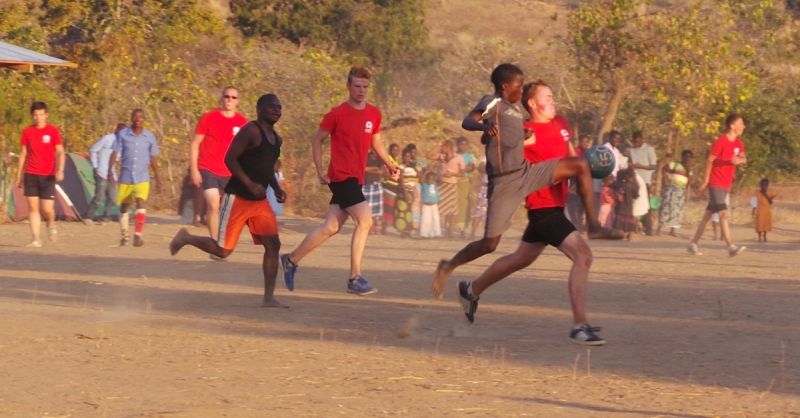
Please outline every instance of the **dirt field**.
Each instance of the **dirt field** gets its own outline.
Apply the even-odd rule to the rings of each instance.
[[[590,318],[609,344],[588,350],[566,339],[571,320],[565,282],[569,264],[559,252],[549,248],[534,267],[509,278],[484,294],[475,325],[467,326],[454,296],[455,281],[476,276],[496,255],[487,256],[455,272],[443,302],[430,298],[430,275],[439,259],[453,254],[466,241],[404,240],[394,236],[370,236],[364,273],[381,291],[364,299],[344,293],[348,262],[349,228],[304,260],[292,294],[279,285],[277,297],[291,309],[261,309],[260,249],[243,240],[228,262],[214,262],[189,246],[172,258],[166,246],[178,227],[175,217],[152,215],[144,248],[116,248],[117,225],[91,226],[61,224],[60,241],[40,249],[22,248],[28,240],[27,224],[0,225],[0,417],[352,417],[400,416],[417,417],[781,417],[800,416],[800,277],[800,225],[780,225],[767,245],[754,242],[752,229],[738,224],[733,235],[750,249],[737,258],[729,259],[719,242],[702,241],[705,257],[688,257],[684,239],[639,236],[636,242],[591,242],[595,255],[590,291]],[[284,219],[281,226],[284,249],[293,248],[317,220]],[[514,249],[521,230],[508,233],[497,254]]]

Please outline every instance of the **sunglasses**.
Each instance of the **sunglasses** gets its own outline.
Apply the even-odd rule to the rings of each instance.
[[[237,100],[238,98],[237,96],[225,95],[223,97],[224,99],[228,99]]]

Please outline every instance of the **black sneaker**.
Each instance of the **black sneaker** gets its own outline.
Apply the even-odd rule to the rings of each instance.
[[[458,284],[459,300],[463,308],[465,316],[470,323],[474,323],[474,317],[478,307],[479,298],[473,296],[470,289],[471,282],[465,281],[460,281]]]
[[[591,346],[597,346],[604,345],[606,341],[594,333],[598,332],[602,329],[599,327],[593,327],[588,324],[584,324],[572,329],[570,333],[570,338],[572,342],[582,345]]]

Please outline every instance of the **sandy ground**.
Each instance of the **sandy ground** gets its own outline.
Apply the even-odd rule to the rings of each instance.
[[[739,257],[729,259],[719,242],[703,241],[704,257],[690,257],[685,250],[686,240],[669,237],[639,237],[633,242],[591,242],[595,257],[590,290],[590,319],[608,341],[607,346],[589,349],[572,344],[566,337],[571,322],[565,280],[570,264],[559,252],[549,248],[535,265],[485,292],[475,325],[467,326],[454,295],[455,281],[476,276],[492,259],[515,248],[521,230],[511,230],[497,252],[455,271],[444,301],[433,300],[429,291],[431,274],[439,258],[450,256],[467,241],[404,240],[394,236],[370,236],[365,262],[365,274],[381,292],[364,298],[344,293],[348,267],[349,227],[303,261],[294,293],[279,285],[277,297],[291,309],[261,309],[260,249],[243,238],[228,262],[214,262],[192,247],[171,258],[166,245],[179,227],[174,216],[152,216],[144,248],[117,248],[117,225],[60,224],[60,240],[41,249],[22,248],[29,238],[25,223],[0,226],[0,417],[374,417],[378,416],[439,417],[781,417],[800,416],[800,278],[800,225],[783,226],[770,235],[770,244],[755,243],[750,227],[735,226],[734,237],[751,248]],[[284,248],[293,248],[317,220],[285,219],[281,223]]]

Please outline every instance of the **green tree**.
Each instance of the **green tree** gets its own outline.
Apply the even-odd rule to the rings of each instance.
[[[274,39],[285,38],[298,45],[329,46],[353,56],[355,60],[362,59],[374,65],[391,67],[409,65],[430,61],[432,54],[427,42],[428,31],[424,23],[424,6],[421,0],[317,0],[301,2],[286,0],[231,0],[231,6],[235,24],[246,36],[262,36]]]

